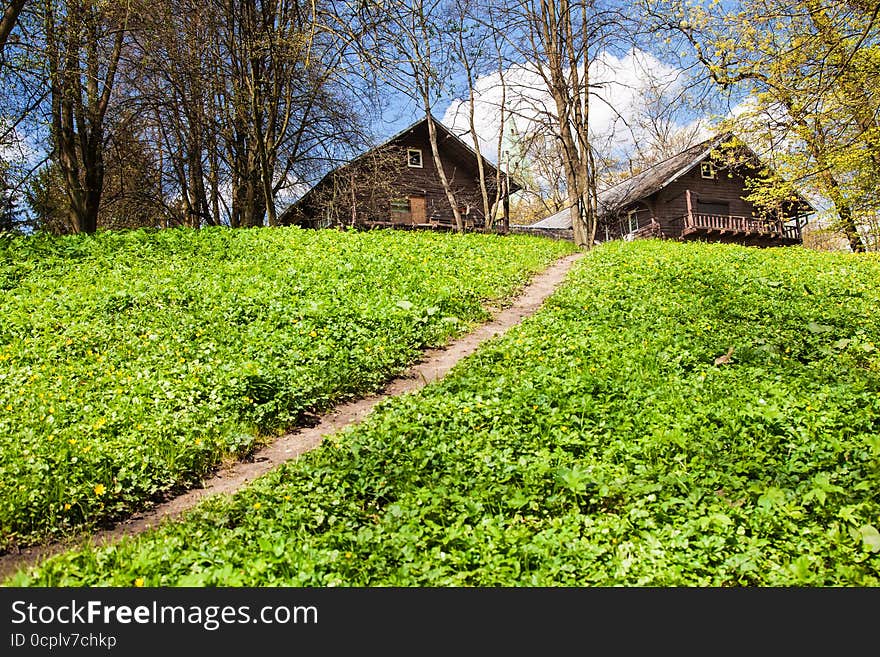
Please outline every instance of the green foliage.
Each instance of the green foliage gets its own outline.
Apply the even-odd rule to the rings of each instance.
[[[64,183],[60,169],[57,165],[49,163],[38,171],[33,177],[26,190],[26,199],[33,215],[33,228],[37,231],[57,235],[71,234],[73,230],[67,211],[66,200],[64,196]]]
[[[725,122],[748,135],[747,139],[757,152],[771,154],[774,167],[783,177],[769,177],[752,196],[760,204],[769,205],[792,198],[790,185],[782,179],[793,180],[803,193],[821,197],[820,205],[832,205],[831,224],[845,234],[853,251],[876,250],[880,197],[877,192],[880,167],[880,132],[874,118],[880,108],[880,98],[874,82],[880,72],[880,28],[874,5],[826,0],[741,0],[732,4],[715,0],[656,0],[649,3],[666,27],[685,36],[710,77],[726,91],[736,90],[745,101],[739,105],[735,117]]]
[[[180,521],[114,546],[65,554],[10,580],[13,585],[145,585],[586,586],[807,586],[880,584],[880,372],[879,260],[870,256],[813,253],[799,248],[764,250],[727,246],[644,241],[603,245],[583,261],[545,309],[457,366],[442,382],[385,403],[360,426],[329,439],[317,449],[266,476],[233,497],[210,500]]]
[[[482,303],[508,295],[552,259],[572,249],[571,245],[533,238],[396,232],[345,233],[275,229],[237,231],[218,229],[100,234],[96,236],[3,238],[0,247],[0,550],[125,514],[205,476],[225,457],[246,455],[261,438],[297,425],[304,413],[316,411],[346,397],[372,391],[416,358],[425,345],[438,345],[488,315]]]

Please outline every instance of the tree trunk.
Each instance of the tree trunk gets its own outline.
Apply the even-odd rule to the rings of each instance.
[[[0,53],[1,55],[5,45],[10,33],[17,23],[18,17],[27,1],[25,0],[12,0],[0,19]]]
[[[424,98],[425,104],[429,137],[433,159],[444,191],[453,213],[456,229],[459,233],[464,231],[464,223],[454,193],[451,188],[442,163],[439,152],[437,132],[433,117],[429,109],[428,99]]]
[[[61,172],[68,204],[67,212],[73,230],[78,233],[93,233],[97,230],[104,180],[104,124],[120,58],[128,16],[127,10],[120,21],[102,14],[99,9],[80,0],[70,0],[65,6],[67,13],[64,19],[57,18],[51,0],[46,0],[44,21],[45,35],[45,55],[48,61],[51,107],[51,134],[54,150],[53,157]],[[99,36],[103,30],[106,35],[113,34],[112,49],[105,59],[100,54]]]

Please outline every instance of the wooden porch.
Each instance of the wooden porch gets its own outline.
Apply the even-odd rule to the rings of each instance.
[[[798,219],[787,221],[766,219],[754,217],[690,213],[680,218],[682,228],[680,236],[681,240],[706,239],[718,241],[744,242],[771,245],[792,245],[802,243],[802,220]]]

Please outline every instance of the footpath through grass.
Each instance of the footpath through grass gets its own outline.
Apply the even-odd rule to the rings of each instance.
[[[483,303],[506,297],[554,259],[574,249],[570,244],[523,236],[445,235],[427,232],[381,231],[358,233],[281,229],[219,230],[107,233],[89,237],[0,239],[0,551],[51,537],[141,508],[148,501],[199,479],[225,458],[250,452],[261,438],[297,424],[305,412],[318,411],[343,398],[373,390],[414,359],[425,346],[439,344],[487,316]]]
[[[880,585],[880,279],[877,257],[822,254],[796,248],[764,250],[731,246],[646,242],[605,244],[579,263],[569,282],[541,312],[459,364],[442,382],[383,404],[366,422],[264,477],[232,498],[211,500],[180,521],[111,547],[59,555],[29,574],[20,573],[8,582],[17,585],[63,585],[530,586],[671,586]]]

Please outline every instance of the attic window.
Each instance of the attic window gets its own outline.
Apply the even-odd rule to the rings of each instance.
[[[409,167],[416,168],[423,168],[422,151],[419,149],[407,149],[407,163]]]
[[[705,179],[715,179],[716,175],[713,163],[710,161],[702,161],[700,167],[701,177]]]

